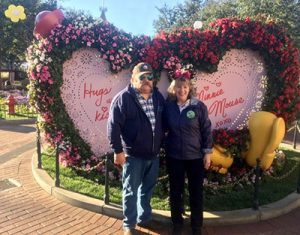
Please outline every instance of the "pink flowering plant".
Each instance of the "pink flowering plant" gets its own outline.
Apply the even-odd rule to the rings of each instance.
[[[67,113],[60,95],[60,87],[62,83],[62,64],[70,58],[73,52],[83,47],[96,48],[101,54],[101,58],[108,62],[112,73],[117,73],[123,69],[127,68],[139,61],[145,61],[151,64],[157,74],[164,70],[168,72],[170,78],[176,78],[180,76],[192,79],[196,70],[212,72],[217,71],[218,63],[229,49],[250,49],[258,52],[264,60],[267,70],[267,85],[262,110],[271,112],[283,118],[288,124],[295,120],[297,114],[300,110],[300,93],[299,78],[300,74],[299,53],[283,29],[271,22],[265,23],[257,21],[252,21],[248,18],[241,20],[225,18],[216,20],[206,29],[202,31],[189,28],[181,28],[169,33],[162,32],[152,39],[144,35],[137,37],[119,30],[108,22],[95,21],[87,16],[78,18],[67,18],[59,26],[52,30],[50,35],[46,38],[37,38],[28,49],[28,53],[30,85],[30,98],[32,103],[41,115],[47,138],[52,145],[58,143],[62,146],[60,157],[61,161],[67,166],[81,167],[88,170],[93,169],[103,169],[99,164],[103,159],[94,156],[88,144],[83,141]],[[215,143],[227,148],[237,156],[241,154],[247,146],[245,142],[248,138],[247,131],[241,133],[237,130],[215,130]],[[228,135],[234,138],[227,141],[223,138],[219,138]],[[241,134],[243,139],[237,138]]]
[[[175,78],[182,75],[182,68],[188,64],[192,64],[194,69],[211,72],[216,71],[219,62],[225,53],[231,49],[250,49],[258,52],[264,60],[267,70],[267,87],[262,110],[271,112],[278,116],[283,118],[288,125],[296,119],[296,115],[300,110],[300,90],[299,79],[300,73],[299,56],[299,52],[283,29],[271,22],[266,23],[257,21],[253,21],[249,18],[242,20],[231,18],[223,18],[211,23],[209,28],[202,31],[189,28],[177,29],[170,33],[162,32],[153,39],[150,45],[146,46],[147,52],[145,55],[144,60],[152,64],[154,68],[160,71],[164,69],[167,70],[170,78]],[[214,143],[218,144],[226,149],[235,156],[241,156],[242,152],[247,150],[246,140],[249,139],[249,133],[238,130],[229,130],[216,129],[214,132]],[[233,138],[218,138],[223,135],[238,136],[242,133],[243,139]]]
[[[211,72],[216,71],[219,62],[225,53],[231,49],[250,49],[258,52],[264,60],[267,70],[267,89],[262,109],[273,113],[283,118],[288,124],[296,119],[296,115],[300,110],[300,90],[299,79],[300,73],[299,56],[299,52],[283,29],[271,22],[265,23],[257,21],[253,21],[248,18],[241,20],[230,18],[223,18],[211,23],[209,28],[202,31],[189,28],[178,29],[170,33],[162,32],[153,39],[150,44],[145,47],[147,51],[143,59],[154,66],[154,68],[160,71],[164,69],[168,71],[172,74],[177,70],[188,64],[192,64],[195,70],[199,70]]]
[[[116,73],[138,61],[144,52],[144,47],[151,39],[146,36],[141,36],[135,37],[118,29],[108,22],[93,19],[85,16],[74,18],[67,18],[57,27],[51,31],[50,35],[46,38],[37,37],[33,44],[28,48],[27,59],[29,63],[29,68],[28,72],[30,80],[30,85],[29,89],[31,104],[36,107],[41,116],[42,123],[41,124],[45,131],[46,140],[53,146],[59,143],[60,149],[59,159],[63,165],[85,169],[87,171],[95,169],[101,171],[101,166],[102,158],[94,156],[88,144],[81,138],[72,121],[66,111],[62,100],[60,96],[60,87],[62,84],[62,66],[65,61],[69,59],[74,51],[84,47],[96,48],[101,54],[101,58],[108,62],[112,73]]]

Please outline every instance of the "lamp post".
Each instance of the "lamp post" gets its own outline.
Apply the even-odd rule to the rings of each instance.
[[[200,29],[204,26],[203,25],[202,21],[195,21],[193,25],[193,28],[196,29]]]

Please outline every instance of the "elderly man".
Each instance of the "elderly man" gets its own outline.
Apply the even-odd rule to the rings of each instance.
[[[162,118],[162,113],[164,105],[164,99],[160,92],[153,85],[153,71],[150,65],[142,62],[136,65],[132,72],[131,83],[114,97],[110,109],[108,124],[108,136],[112,150],[114,151],[114,163],[123,167],[122,183],[123,185],[123,210],[124,218],[123,222],[124,234],[128,235],[133,234],[136,224],[146,227],[150,223],[151,217],[151,210],[150,201],[157,178],[159,167],[159,159],[158,157],[163,137]]]

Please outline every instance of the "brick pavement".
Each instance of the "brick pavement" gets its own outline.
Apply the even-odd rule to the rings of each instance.
[[[0,234],[117,234],[120,230],[122,225],[122,221],[82,209],[71,206],[52,197],[39,187],[33,178],[31,170],[31,158],[33,149],[24,153],[17,158],[11,160],[5,163],[0,166],[0,179],[13,178],[22,184],[22,186],[9,189],[9,190],[0,192]]]
[[[32,124],[25,124],[23,125],[0,125],[0,153],[1,157],[0,162],[2,164],[1,159],[3,159],[3,155],[10,152],[12,149],[14,150],[19,147],[29,144],[33,144],[32,143],[35,139],[35,126]]]
[[[118,234],[122,234],[122,221],[114,218],[99,214],[75,207],[60,201],[50,195],[40,188],[33,178],[31,168],[31,159],[35,149],[24,151],[24,152],[17,157],[10,160],[0,165],[0,180],[11,178],[19,182],[22,186],[11,188],[5,191],[0,191],[0,234]],[[259,235],[291,235],[300,234],[300,208],[299,208],[283,216],[257,223],[222,226],[205,226],[204,235]],[[170,229],[168,224],[163,224],[155,230],[147,230],[138,228],[138,234],[170,234]],[[1,144],[6,140],[11,140],[11,138],[3,138],[3,133],[0,128]],[[7,136],[19,135],[21,133],[13,132],[5,132]],[[185,234],[190,234],[189,228],[185,228]],[[22,143],[20,142],[13,147],[20,147]],[[32,140],[32,136],[26,134],[27,138]],[[13,148],[9,151],[13,154]],[[0,151],[0,159],[2,154]]]

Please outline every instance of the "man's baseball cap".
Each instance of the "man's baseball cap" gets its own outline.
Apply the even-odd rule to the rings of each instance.
[[[139,63],[133,68],[132,73],[132,77],[136,77],[136,76],[138,77],[144,74],[152,74],[153,72],[153,70],[150,64],[144,62],[140,62],[142,63]]]

